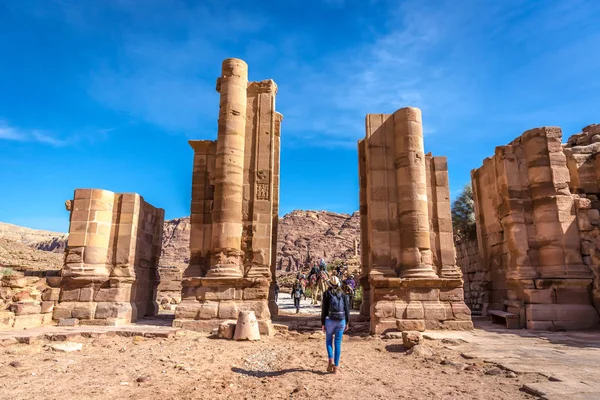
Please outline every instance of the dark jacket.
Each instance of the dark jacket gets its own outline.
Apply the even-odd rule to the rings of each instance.
[[[321,325],[325,325],[326,318],[329,314],[329,310],[330,296],[332,296],[332,289],[330,288],[324,293],[322,301]],[[350,312],[349,311],[350,309],[348,296],[341,292],[340,295],[344,296],[344,300],[345,316],[346,324],[349,325]]]

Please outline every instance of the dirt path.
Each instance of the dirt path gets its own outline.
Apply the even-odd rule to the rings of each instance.
[[[534,398],[519,390],[523,384],[542,379],[536,374],[525,374],[510,378],[502,371],[497,375],[486,375],[493,366],[476,359],[470,360],[461,359],[459,352],[437,340],[426,342],[436,354],[428,358],[406,354],[400,340],[383,340],[378,338],[344,337],[342,360],[342,373],[338,375],[325,374],[326,356],[323,337],[320,333],[279,335],[259,342],[237,342],[214,339],[187,331],[183,336],[167,339],[150,339],[113,336],[109,337],[71,339],[83,343],[83,350],[69,353],[56,352],[47,348],[48,342],[13,345],[0,349],[0,398],[13,400],[34,398],[57,399],[260,399],[320,398],[347,399],[518,399]],[[456,361],[441,365],[442,358]]]

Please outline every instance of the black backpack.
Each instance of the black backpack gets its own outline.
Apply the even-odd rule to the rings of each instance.
[[[333,320],[345,320],[345,295],[340,292],[330,292],[329,301],[329,318]]]

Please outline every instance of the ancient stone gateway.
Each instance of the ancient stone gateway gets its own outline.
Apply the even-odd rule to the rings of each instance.
[[[370,316],[371,333],[381,333],[387,330],[472,329],[470,311],[464,303],[462,273],[456,265],[450,209],[447,163],[445,157],[433,157],[424,151],[421,110],[415,108],[403,108],[392,114],[369,114],[366,118],[366,137],[358,143],[359,156],[362,269],[361,285],[364,289],[362,314]]]
[[[159,279],[157,268],[160,251],[164,218],[164,210],[156,208],[145,202],[142,197],[134,193],[120,194],[98,189],[76,189],[73,200],[67,201],[67,210],[71,211],[69,234],[58,302],[53,311],[53,319],[61,322],[94,325],[117,325],[132,322],[143,316],[151,316],[157,314],[156,291]]]
[[[236,319],[240,311],[251,310],[255,312],[263,335],[272,333],[271,312],[278,312],[274,301],[269,304],[269,291],[275,272],[275,265],[279,191],[279,155],[281,114],[275,111],[275,99],[277,87],[274,81],[248,82],[248,66],[243,60],[227,58],[222,64],[222,75],[217,80],[217,90],[220,94],[220,104],[217,141],[190,141],[194,154],[194,161],[191,214],[190,263],[183,275],[182,300],[175,310],[174,326],[195,330],[209,330],[225,320]]]

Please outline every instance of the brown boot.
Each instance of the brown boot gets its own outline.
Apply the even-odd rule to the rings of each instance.
[[[329,359],[328,363],[327,372],[331,373],[332,371],[333,373],[334,368],[334,364],[333,359]]]
[[[337,366],[333,366],[333,374],[337,374],[339,369]]]

